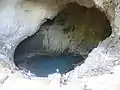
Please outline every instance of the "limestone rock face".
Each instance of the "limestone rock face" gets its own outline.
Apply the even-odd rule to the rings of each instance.
[[[82,55],[83,57],[87,56],[90,51],[94,48],[97,47],[98,43],[103,40],[111,34],[111,29],[110,24],[103,12],[100,11],[95,8],[90,8],[90,9],[79,6],[79,4],[74,3],[70,3],[66,5],[55,18],[51,20],[49,19],[43,24],[40,27],[36,34],[29,38],[23,41],[16,49],[15,56],[17,55],[18,56],[16,53],[20,54],[20,53],[24,56],[23,54],[28,53],[34,52],[37,53],[43,52],[44,53],[48,53],[54,56],[54,55],[58,55],[62,54],[63,55],[67,54],[78,55]]]
[[[60,10],[61,10],[64,5],[70,2],[75,2],[72,0],[24,0],[1,0],[0,3],[0,60],[2,60],[9,64],[11,68],[14,71],[15,66],[13,60],[14,52],[18,44],[22,41],[29,36],[33,35],[38,29],[47,19],[51,19],[55,16],[56,16],[59,11]],[[111,36],[107,38],[103,41],[90,53],[88,57],[85,61],[81,66],[77,66],[74,70],[74,72],[70,72],[68,73],[72,73],[72,76],[70,78],[70,82],[73,83],[79,81],[79,77],[80,78],[99,75],[107,73],[110,74],[113,67],[119,65],[120,63],[120,37],[120,1],[118,0],[88,0],[90,1],[84,0],[76,0],[80,5],[88,7],[92,7],[94,6],[105,13],[110,22],[112,28],[112,32]],[[91,84],[91,80],[89,84]],[[97,89],[93,89],[91,90],[95,90]],[[110,90],[114,90],[116,89],[112,89]],[[90,87],[92,86],[87,86]],[[108,90],[110,89],[105,89]]]
[[[78,4],[81,4],[79,5],[84,6],[90,8],[94,6],[94,2],[91,0],[76,0]]]
[[[45,18],[51,18],[55,16],[59,10],[60,8],[59,6],[63,5],[68,2],[66,0],[61,3],[58,4],[56,1],[57,0],[49,0],[49,2],[44,0],[35,0],[37,1],[29,0],[8,0],[4,1],[2,0],[0,4],[0,9],[1,7],[0,14],[0,56],[1,60],[5,60],[7,62],[12,61],[11,64],[13,63],[13,57],[14,51],[17,45],[23,40],[29,36],[30,36],[36,32],[41,24],[47,19]]]

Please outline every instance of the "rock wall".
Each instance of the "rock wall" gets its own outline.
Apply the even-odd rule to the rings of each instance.
[[[114,72],[110,72],[115,67],[119,66],[120,62],[120,10],[120,1],[118,0],[76,0],[79,4],[87,7],[91,7],[94,6],[105,12],[110,22],[112,28],[112,32],[111,36],[103,41],[103,42],[99,43],[98,47],[93,50],[85,61],[81,66],[77,66],[74,70],[68,73],[72,74],[69,79],[68,84],[64,89],[64,90],[68,89],[81,90],[89,89],[94,90],[119,90],[119,83],[120,85],[119,78],[120,74],[114,74],[115,72],[117,73],[119,72],[119,68]],[[0,3],[0,61],[4,61],[9,64],[11,68],[14,68],[13,57],[14,51],[18,44],[22,41],[29,36],[33,35],[38,29],[38,28],[42,23],[46,21],[46,18],[53,18],[57,14],[59,10],[64,4],[70,2],[66,0],[61,1],[57,0],[34,0],[36,1],[28,0],[1,0]],[[39,88],[38,87],[46,89],[46,85],[43,85],[43,83],[35,82],[36,78],[35,80],[28,80],[19,78],[15,79],[17,76],[13,75],[14,78],[9,78],[9,80],[1,87],[1,85],[0,86],[1,90],[5,90],[9,88],[9,90],[16,90],[16,87],[20,89],[26,90],[34,89],[39,90]],[[2,69],[4,69],[1,67],[0,71],[5,71],[4,74],[0,73],[0,76],[3,75],[2,79],[3,83],[8,77],[6,74],[6,67],[5,70],[1,70]],[[54,85],[54,79],[52,83],[52,84],[47,85],[48,89],[49,90],[50,88],[58,89],[56,82]],[[84,81],[82,79],[78,79],[80,78],[91,76],[95,76],[100,75],[106,73],[111,73],[108,75],[104,75],[96,77],[89,78],[87,81],[87,77]],[[28,86],[23,87],[20,85],[24,86],[27,82]],[[59,89],[63,90],[63,88],[59,86]],[[90,4],[87,3],[92,3]],[[1,84],[1,80],[0,83]],[[52,87],[53,84],[53,88]]]
[[[111,29],[110,24],[107,18],[103,12],[99,11],[100,10],[94,7],[90,8],[87,8],[83,7],[76,3],[69,3],[61,10],[57,16],[51,20],[49,19],[43,24],[40,27],[40,28],[36,34],[29,38],[28,38],[21,43],[16,49],[15,56],[24,56],[31,53],[45,53],[53,55],[51,56],[62,55],[81,55],[86,58],[87,56],[93,48],[97,47],[98,43],[106,38],[110,36],[112,30]]]
[[[64,0],[63,1],[55,0],[38,0],[34,1],[30,0],[1,0],[0,3],[0,60],[3,60],[11,65],[12,68],[14,68],[13,58],[14,52],[15,49],[20,42],[29,36],[33,35],[38,29],[39,26],[44,22],[45,22],[46,18],[52,18],[56,15],[63,5],[64,5],[69,2],[73,2]],[[78,79],[78,74],[79,76],[80,77],[94,75],[98,75],[104,73],[109,73],[112,67],[118,65],[120,60],[119,59],[120,49],[119,45],[120,45],[119,39],[120,27],[120,15],[119,17],[120,10],[119,12],[120,1],[118,0],[92,0],[90,6],[91,8],[93,5],[95,6],[100,9],[100,10],[105,12],[107,16],[110,21],[112,28],[112,35],[108,38],[98,45],[98,47],[93,50],[89,55],[84,64],[75,68],[75,72],[73,74],[73,79],[70,80]],[[80,1],[76,1],[81,5],[82,0]],[[87,6],[88,5],[83,3],[82,5],[83,5]],[[85,2],[86,2],[86,0],[82,1]]]
[[[10,67],[14,67],[13,61],[13,57],[14,51],[17,45],[23,40],[29,36],[33,35],[38,29],[40,25],[44,22],[45,22],[46,18],[53,18],[64,4],[68,2],[69,1],[64,0],[60,3],[55,0],[48,0],[50,1],[44,0],[35,0],[37,1],[29,0],[5,0],[7,1],[2,0],[0,4],[0,43],[0,60],[3,60],[7,62],[8,63],[12,63],[9,65],[13,65]]]
[[[119,13],[118,15],[119,9],[118,10],[119,5],[120,2],[119,1],[109,0],[105,0],[97,1],[99,0],[94,0],[95,4],[96,7],[100,8],[100,10],[104,11],[108,17],[111,23],[112,28],[112,32],[111,36],[99,44],[97,48],[96,48],[90,53],[88,57],[85,61],[85,63],[80,66],[76,67],[75,72],[73,76],[74,76],[72,80],[73,80],[79,77],[80,78],[84,77],[100,75],[106,73],[110,73],[110,70],[115,66],[119,65],[119,60],[120,62],[119,55],[119,43],[120,45],[119,38]]]

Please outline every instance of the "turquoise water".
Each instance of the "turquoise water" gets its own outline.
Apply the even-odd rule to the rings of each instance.
[[[34,57],[28,60],[27,65],[27,69],[31,71],[30,72],[34,74],[39,77],[46,77],[50,74],[56,73],[57,72],[56,69],[58,69],[61,74],[65,73],[73,69],[74,68],[74,64],[77,64],[81,62],[82,60],[83,62],[83,58],[80,56],[61,56],[53,57],[39,56],[34,56]]]

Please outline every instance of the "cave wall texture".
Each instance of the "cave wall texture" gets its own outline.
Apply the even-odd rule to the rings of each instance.
[[[13,60],[14,51],[18,44],[22,41],[29,36],[33,35],[38,29],[40,25],[44,23],[47,19],[51,19],[55,16],[56,16],[59,11],[60,10],[61,10],[64,5],[70,2],[76,2],[73,0],[26,0],[1,0],[0,3],[0,60],[5,62],[10,65],[11,69],[14,69],[15,67]],[[120,34],[119,36],[120,30],[120,10],[120,1],[118,0],[76,0],[77,3],[83,6],[87,7],[91,7],[95,6],[96,7],[100,10],[104,12],[109,20],[112,28],[112,32],[111,36],[103,41],[104,42],[99,43],[98,47],[93,50],[85,61],[85,63],[80,66],[76,67],[74,72],[73,75],[74,76],[73,79],[80,77],[86,76],[97,75],[104,73],[110,73],[111,68],[117,65],[119,65],[120,61],[119,54],[120,56],[120,46],[119,48],[120,42]]]
[[[86,58],[90,51],[97,46],[99,42],[104,40],[105,38],[110,36],[112,31],[108,20],[104,13],[102,12],[98,9],[94,7],[90,8],[81,7],[79,4],[75,3],[69,3],[51,20],[49,19],[43,24],[42,24],[37,32],[29,38],[25,39],[24,41],[19,44],[15,51],[15,57],[27,57],[31,53],[38,54],[43,53],[48,54],[52,56],[61,55],[81,55]]]

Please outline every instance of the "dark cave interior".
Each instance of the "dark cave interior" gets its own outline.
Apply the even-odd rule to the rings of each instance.
[[[45,23],[41,25],[39,30],[32,36],[26,39],[19,44],[15,51],[14,56],[14,61],[17,67],[21,70],[31,70],[29,71],[39,77],[46,77],[50,74],[56,73],[59,68],[59,73],[63,74],[69,72],[67,71],[73,70],[76,65],[78,65],[82,64],[89,53],[96,47],[97,47],[98,43],[111,35],[111,27],[109,21],[104,13],[105,12],[102,12],[98,9],[94,7],[93,8],[89,8],[83,7],[75,3],[68,3],[64,8],[64,9],[59,12],[57,16],[52,19],[53,20],[48,19]]]

